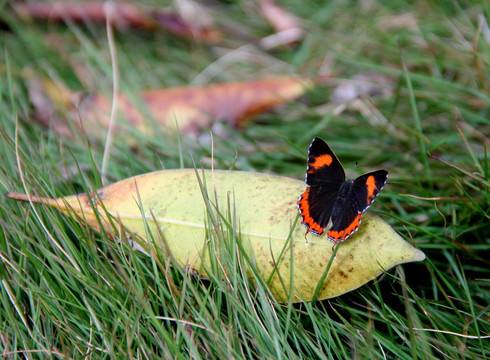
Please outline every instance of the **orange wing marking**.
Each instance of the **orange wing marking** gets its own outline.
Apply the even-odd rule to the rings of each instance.
[[[339,240],[342,242],[344,241],[357,230],[360,224],[361,220],[362,213],[359,213],[353,221],[347,228],[343,230],[337,231],[330,230],[327,234],[330,240],[331,239],[336,244]]]
[[[300,213],[302,217],[302,222],[307,228],[307,233],[311,231],[318,235],[322,234],[324,230],[312,217],[309,210],[310,208],[308,201],[309,193],[311,188],[307,188],[307,190],[303,193],[298,202]]]
[[[330,166],[332,162],[332,156],[328,154],[326,154],[313,158],[313,162],[312,162],[308,164],[310,168],[307,173],[313,173],[314,171],[319,169],[325,166]]]
[[[376,197],[376,195],[374,193],[376,190],[377,189],[374,176],[372,176],[372,175],[368,177],[366,181],[367,191],[367,203],[370,204]]]

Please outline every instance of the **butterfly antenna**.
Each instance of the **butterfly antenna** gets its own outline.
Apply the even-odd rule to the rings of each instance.
[[[358,161],[356,161],[356,162],[353,169],[353,173],[355,173],[355,170],[358,165]]]
[[[305,234],[306,247],[307,245],[308,247],[309,243],[307,237],[309,230],[307,230]]]

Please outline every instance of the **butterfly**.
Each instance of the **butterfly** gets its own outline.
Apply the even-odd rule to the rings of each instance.
[[[298,200],[298,207],[303,223],[308,231],[320,237],[330,222],[331,226],[327,232],[328,239],[337,244],[338,241],[344,241],[358,230],[363,212],[372,204],[386,183],[388,175],[387,170],[378,170],[364,174],[354,179],[346,179],[344,170],[339,160],[325,141],[315,136],[309,148],[305,180],[308,187]]]

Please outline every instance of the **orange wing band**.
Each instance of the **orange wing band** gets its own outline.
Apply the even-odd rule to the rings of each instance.
[[[300,213],[302,217],[302,222],[307,228],[307,232],[315,232],[318,236],[322,234],[324,230],[322,226],[315,222],[311,215],[309,210],[310,208],[308,201],[309,193],[311,188],[307,188],[307,190],[303,193],[298,202],[299,206]]]
[[[370,204],[373,202],[376,197],[375,193],[374,193],[377,189],[376,183],[375,181],[375,177],[371,175],[371,176],[368,177],[366,181],[367,191],[367,203]]]
[[[334,241],[334,243],[336,243],[340,240],[342,242],[344,241],[357,230],[360,224],[361,220],[362,213],[359,213],[353,221],[346,229],[338,231],[330,230],[327,234],[330,240]]]
[[[328,154],[323,154],[312,159],[315,161],[308,163],[308,164],[310,168],[307,173],[313,173],[321,168],[325,166],[330,166],[333,160],[332,156]]]

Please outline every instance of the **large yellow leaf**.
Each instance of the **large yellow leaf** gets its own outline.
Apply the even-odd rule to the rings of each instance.
[[[319,237],[309,234],[305,241],[305,228],[298,223],[297,199],[305,188],[304,182],[289,178],[248,172],[228,171],[205,171],[199,173],[210,203],[214,205],[209,209],[213,214],[217,206],[225,218],[229,208],[234,213],[243,248],[254,259],[257,268],[278,300],[286,301],[293,280],[293,301],[311,300],[332,254],[332,244],[325,236]],[[206,206],[196,172],[190,169],[158,171],[126,179],[100,189],[91,195],[107,231],[112,233],[107,214],[118,220],[130,232],[136,235],[143,241],[147,241],[145,222],[157,239],[161,233],[174,258],[183,266],[187,265],[204,275],[202,264],[209,266],[209,249],[206,245]],[[425,255],[402,239],[391,227],[378,217],[366,211],[359,231],[345,242],[339,244],[336,256],[318,295],[318,299],[335,297],[359,287],[395,265],[407,262],[424,260]],[[54,199],[31,197],[32,201],[44,203],[71,215],[75,213],[93,228],[100,229],[90,201],[86,193]],[[9,197],[21,200],[29,199],[25,194],[9,193]],[[156,240],[152,247],[163,248],[162,242]],[[288,240],[291,228],[296,224],[291,236],[292,242]],[[293,247],[291,263],[291,243]]]

